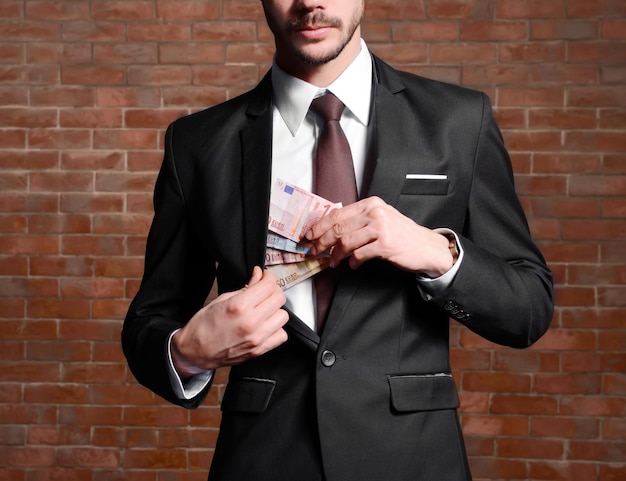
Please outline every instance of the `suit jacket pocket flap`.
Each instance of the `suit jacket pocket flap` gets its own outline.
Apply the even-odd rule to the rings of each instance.
[[[221,406],[222,411],[229,412],[262,413],[267,408],[275,388],[276,381],[268,379],[245,377],[247,378],[230,379],[222,401]]]
[[[405,412],[426,411],[448,409],[455,409],[459,407],[459,400],[455,383],[453,377],[448,374],[429,374],[425,375],[410,375],[388,376],[391,395],[391,402],[394,409],[399,412]]]
[[[449,179],[409,179],[405,179],[401,192],[402,194],[415,195],[445,195],[448,193],[449,183]]]

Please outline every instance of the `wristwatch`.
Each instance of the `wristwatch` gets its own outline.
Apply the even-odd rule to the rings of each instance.
[[[451,254],[453,258],[453,265],[455,264],[458,259],[459,255],[459,252],[457,244],[455,235],[451,233],[446,233],[448,234],[442,234],[448,239],[449,243],[449,246],[448,246]]]

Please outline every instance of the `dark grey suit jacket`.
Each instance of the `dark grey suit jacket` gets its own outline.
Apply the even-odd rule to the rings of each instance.
[[[326,481],[450,481],[470,479],[456,408],[459,402],[449,363],[448,334],[450,316],[492,342],[525,348],[545,333],[552,316],[552,276],[533,241],[515,192],[510,161],[485,94],[399,72],[374,57],[376,149],[366,196],[378,196],[418,223],[430,227],[449,227],[459,234],[466,255],[452,284],[441,294],[426,300],[420,293],[414,276],[381,261],[370,261],[354,272],[345,267],[321,338],[292,314],[288,326],[289,342],[265,355],[232,368],[222,404],[222,424],[210,474],[210,480]],[[268,75],[254,90],[213,108],[176,120],[167,131],[165,157],[155,190],[155,218],[148,238],[144,279],[125,319],[122,345],[133,373],[140,382],[171,402],[193,409],[203,401],[206,391],[187,403],[176,398],[168,381],[165,350],[168,333],[184,324],[202,306],[216,277],[220,293],[243,287],[255,265],[263,265],[270,189],[272,126],[271,83]],[[406,174],[445,174],[446,180],[406,179]]]

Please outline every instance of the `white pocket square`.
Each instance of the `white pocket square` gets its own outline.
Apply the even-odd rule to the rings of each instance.
[[[447,175],[443,174],[406,174],[406,179],[415,180],[445,180],[447,179]]]

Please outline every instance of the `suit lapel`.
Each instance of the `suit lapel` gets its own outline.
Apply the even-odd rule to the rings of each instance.
[[[251,121],[241,133],[241,139],[243,162],[242,176],[244,228],[243,237],[245,241],[245,257],[249,273],[255,265],[263,266],[264,261],[269,205],[271,172],[272,110],[268,108],[262,114]]]
[[[416,133],[411,129],[415,115],[407,106],[403,96],[397,94],[404,89],[404,85],[395,72],[385,64],[375,59],[375,67],[374,71],[376,76],[373,117],[374,127],[374,163],[372,176],[368,191],[366,196],[379,196],[392,205],[397,205],[410,158],[415,155],[415,147],[406,144],[416,137]]]

